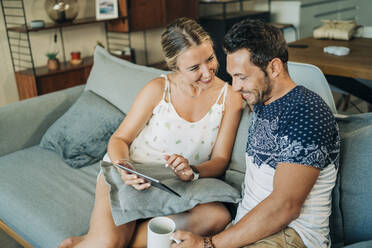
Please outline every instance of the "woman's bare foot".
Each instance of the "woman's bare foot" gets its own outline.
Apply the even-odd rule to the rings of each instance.
[[[67,238],[61,242],[61,244],[57,247],[60,248],[72,248],[83,240],[86,236],[87,235],[82,235],[84,236],[74,236]]]

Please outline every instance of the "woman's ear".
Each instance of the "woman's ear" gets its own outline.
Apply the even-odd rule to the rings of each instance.
[[[270,74],[272,78],[276,78],[282,73],[283,69],[283,65],[282,61],[278,58],[275,58],[271,60],[269,66],[269,74]]]

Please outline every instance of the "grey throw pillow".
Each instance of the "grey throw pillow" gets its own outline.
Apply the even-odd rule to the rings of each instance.
[[[89,91],[84,91],[74,105],[49,128],[42,138],[40,145],[43,148],[57,152],[67,164],[74,168],[80,168],[94,163],[102,159],[107,149],[108,140],[120,124],[125,115],[115,107],[99,96]]]
[[[132,187],[125,184],[122,179],[118,171],[111,163],[101,162],[101,166],[104,177],[106,181],[110,186],[110,202],[113,218],[116,225],[120,225],[134,220],[150,218],[156,216],[164,216],[178,213],[186,211],[194,207],[199,204],[211,202],[217,202],[236,203],[240,201],[241,197],[240,192],[232,186],[221,180],[214,178],[203,178],[190,182],[183,182],[176,177],[170,168],[165,168],[164,165],[154,164],[148,164],[144,165],[138,164],[134,167],[141,173],[154,177],[181,195],[181,198],[153,186],[144,191],[138,191]]]

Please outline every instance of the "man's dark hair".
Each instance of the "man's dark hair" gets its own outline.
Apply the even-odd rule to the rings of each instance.
[[[251,62],[266,73],[267,66],[272,59],[279,58],[283,63],[287,71],[288,51],[288,46],[280,30],[269,24],[259,20],[247,19],[235,24],[227,33],[224,38],[223,45],[224,49],[227,54],[236,52],[238,50],[245,48],[251,53]]]

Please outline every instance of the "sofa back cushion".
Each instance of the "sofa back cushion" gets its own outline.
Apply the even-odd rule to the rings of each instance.
[[[127,114],[135,98],[139,92],[145,85],[148,82],[152,79],[168,72],[148,67],[134,64],[116,57],[108,53],[106,50],[99,46],[97,46],[94,56],[94,63],[87,82],[86,89],[91,91],[102,97],[115,106],[120,109],[123,113]]]
[[[372,177],[372,117],[372,113],[364,113],[366,114],[354,115],[338,120],[341,136],[341,146],[340,169],[339,173],[340,181],[340,203],[343,217],[344,235],[344,239],[345,245],[360,241],[372,239],[372,185],[371,181]]]
[[[241,190],[241,184],[244,180],[245,168],[245,150],[247,141],[248,131],[249,126],[251,122],[252,113],[250,113],[248,108],[245,108],[241,118],[234,145],[228,169],[226,172],[225,179],[226,182],[238,189]]]

